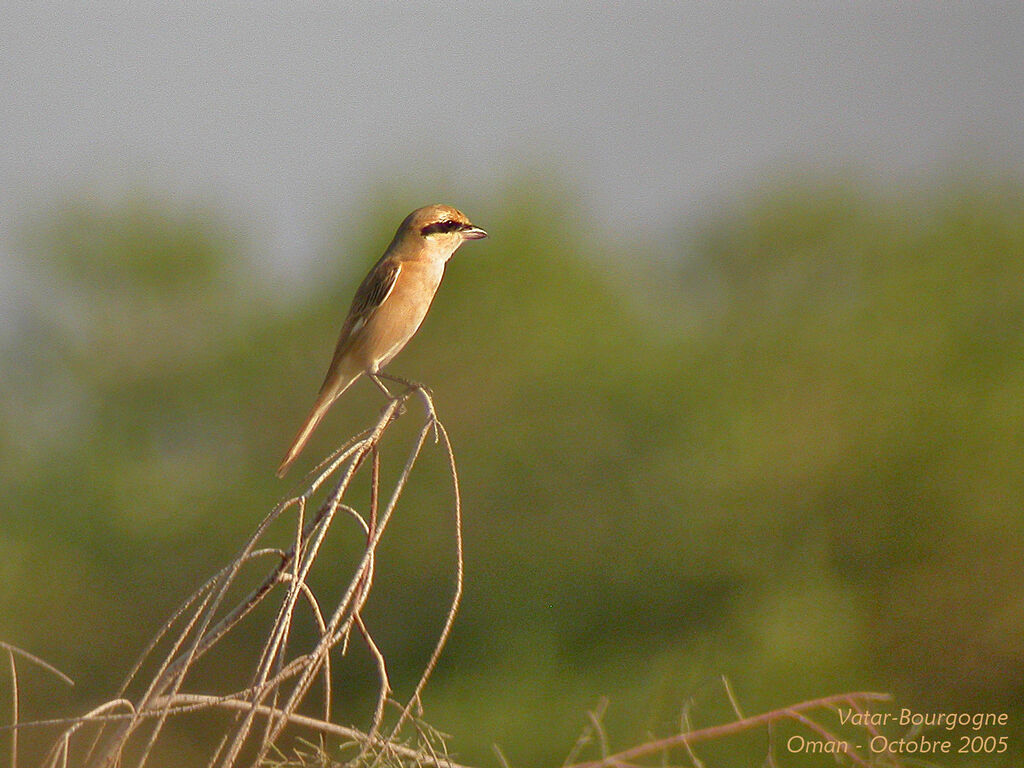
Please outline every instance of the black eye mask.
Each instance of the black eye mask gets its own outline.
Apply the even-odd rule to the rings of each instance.
[[[425,236],[435,233],[448,233],[468,229],[467,225],[457,222],[449,220],[442,220],[444,221],[435,222],[422,227],[421,234]]]

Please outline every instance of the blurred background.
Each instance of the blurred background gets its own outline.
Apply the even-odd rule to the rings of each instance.
[[[261,2],[186,9],[169,3],[8,3],[0,31],[0,179],[0,638],[46,658],[77,680],[72,690],[38,673],[22,672],[26,716],[74,715],[109,697],[153,633],[183,597],[234,554],[257,521],[332,447],[376,415],[381,397],[364,382],[344,397],[286,482],[272,473],[317,390],[354,287],[410,209],[435,201],[457,205],[492,234],[455,257],[425,327],[389,370],[430,383],[454,443],[463,483],[467,568],[465,603],[424,705],[462,763],[496,766],[495,742],[513,765],[559,765],[601,696],[613,748],[673,732],[688,699],[696,726],[728,719],[719,677],[727,674],[747,713],[847,690],[883,690],[915,710],[1010,712],[1012,755],[960,759],[960,764],[1019,765],[1024,692],[1024,7],[1019,4],[330,4],[289,8]],[[385,542],[367,618],[389,660],[396,690],[407,695],[429,653],[451,591],[451,543],[430,469],[408,495]],[[373,664],[354,650],[337,719],[366,727],[374,693]],[[763,732],[716,764],[761,764],[767,748]],[[215,732],[180,730],[174,766]]]

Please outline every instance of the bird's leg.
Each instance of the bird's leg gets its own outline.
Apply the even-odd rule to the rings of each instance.
[[[393,395],[379,378],[381,377],[391,379],[392,377],[386,376],[379,372],[367,374],[371,381],[382,391],[389,401],[399,401],[396,411],[397,416],[405,415],[406,409],[404,402],[405,397],[407,397],[407,392],[400,395]]]
[[[432,398],[432,392],[430,388],[424,384],[397,376],[382,373],[378,371],[374,376],[383,378],[406,387],[408,392],[415,391],[419,393],[424,402],[428,418],[434,425],[435,442],[439,441],[439,435],[437,431],[437,420]],[[378,382],[378,386],[383,388],[383,384]]]
[[[367,373],[369,378],[383,393],[390,401],[396,398],[390,392],[379,378],[383,374],[375,373]]]

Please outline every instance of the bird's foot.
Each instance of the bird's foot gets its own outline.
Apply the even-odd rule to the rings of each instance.
[[[369,376],[373,381],[390,400],[398,399],[402,401],[399,407],[398,416],[406,412],[404,401],[414,392],[418,394],[423,401],[429,419],[437,421],[433,403],[433,390],[426,385],[416,381],[388,374],[378,372]],[[405,387],[405,391],[398,395],[394,395],[383,385],[382,378]]]

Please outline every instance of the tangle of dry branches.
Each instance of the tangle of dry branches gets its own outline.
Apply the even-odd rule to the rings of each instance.
[[[459,484],[453,451],[446,430],[437,417],[428,390],[412,386],[387,404],[374,424],[351,438],[319,467],[305,492],[279,504],[262,521],[234,559],[198,588],[162,626],[112,698],[77,718],[20,722],[18,659],[26,660],[71,684],[70,678],[40,659],[3,642],[12,684],[12,725],[0,728],[10,733],[11,767],[18,768],[18,731],[30,726],[60,729],[43,764],[48,768],[145,766],[164,735],[166,723],[179,716],[218,712],[230,715],[230,725],[208,759],[209,768],[232,768],[239,765],[340,766],[325,750],[323,739],[332,739],[340,758],[343,747],[350,752],[344,764],[366,768],[465,768],[448,758],[443,737],[420,719],[419,700],[450,634],[463,591],[463,560]],[[376,551],[423,449],[431,435],[443,450],[451,483],[455,586],[442,628],[416,686],[404,704],[394,701],[385,658],[362,618],[362,610],[373,588]],[[773,728],[792,722],[825,742],[840,742],[840,737],[820,722],[820,713],[846,706],[858,712],[890,698],[885,694],[862,692],[823,697],[752,716],[744,716],[730,685],[722,678],[735,720],[695,729],[685,707],[678,733],[614,752],[602,721],[609,701],[602,699],[564,763],[562,768],[637,768],[644,765],[672,765],[675,752],[682,751],[688,765],[704,767],[693,747],[761,727],[768,729],[769,749],[765,764],[774,768]],[[262,648],[246,685],[229,693],[211,694],[188,689],[196,664],[210,653],[261,605],[272,607],[273,620],[260,633]],[[354,633],[365,645],[376,667],[379,684],[370,727],[364,731],[332,722],[332,666],[346,651]],[[326,605],[311,587],[310,576],[337,513],[356,522],[363,545],[361,556],[340,596]],[[382,496],[380,464],[382,438],[413,396],[421,398],[426,416],[388,493]],[[294,759],[279,760],[285,730],[310,732],[321,740],[310,757],[293,750]],[[852,749],[834,757],[841,763],[862,768],[899,767],[892,755],[866,756]],[[369,474],[369,499],[363,512],[349,502],[351,483],[360,471]],[[293,513],[290,547],[272,546],[265,542],[271,525],[286,519]],[[297,651],[293,629],[301,613],[316,626],[315,641]],[[255,569],[259,577],[250,582],[242,577]],[[598,753],[591,760],[579,760],[586,751]],[[320,697],[310,696],[319,679]],[[318,493],[323,500],[311,511]]]
[[[447,640],[461,599],[463,571],[460,495],[455,460],[447,432],[437,417],[428,390],[412,385],[385,405],[374,425],[351,438],[318,468],[306,491],[277,505],[262,521],[234,559],[197,589],[160,628],[113,698],[78,718],[31,723],[61,728],[44,765],[54,768],[71,764],[107,768],[130,765],[143,768],[163,736],[168,721],[183,714],[216,711],[231,713],[231,725],[207,762],[211,768],[264,764],[278,747],[286,728],[303,729],[353,745],[364,764],[453,765],[415,738],[416,747],[403,743],[403,729],[415,723],[420,697]],[[363,620],[361,612],[373,588],[375,553],[425,445],[430,437],[444,452],[451,485],[455,588],[439,638],[413,692],[404,705],[393,702],[386,661]],[[210,653],[260,605],[271,606],[274,619],[260,634],[263,648],[244,688],[215,695],[189,690],[190,676],[198,662]],[[346,650],[354,635],[364,642],[377,669],[379,687],[370,728],[365,732],[332,723],[331,667]],[[366,546],[341,596],[327,605],[310,585],[310,575],[338,513],[354,521]],[[415,395],[422,401],[426,415],[395,481],[384,495],[380,477],[381,440]],[[294,515],[292,541],[287,548],[264,543],[270,526]],[[369,473],[370,498],[362,512],[349,500],[351,483],[360,471]],[[300,616],[315,623],[316,633],[312,646],[296,650],[293,629]],[[241,579],[255,569],[259,575],[252,584]],[[396,709],[393,718],[385,717],[389,703]],[[324,498],[314,510],[311,505],[319,493]],[[13,732],[30,724],[16,722]],[[14,670],[13,651],[6,647]],[[312,706],[319,715],[307,714]]]

